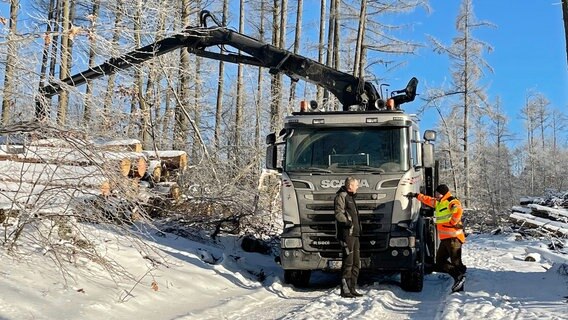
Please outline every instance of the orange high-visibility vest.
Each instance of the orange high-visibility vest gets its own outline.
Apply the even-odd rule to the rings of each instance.
[[[423,203],[435,209],[436,226],[437,226],[438,235],[441,240],[451,238],[458,238],[463,243],[465,243],[465,235],[463,229],[463,225],[461,220],[463,211],[459,200],[452,196],[449,191],[439,202],[435,198],[422,194],[418,195],[417,199]]]

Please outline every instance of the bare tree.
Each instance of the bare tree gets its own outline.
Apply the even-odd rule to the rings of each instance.
[[[116,74],[113,73],[108,77],[107,82],[107,86],[104,99],[103,106],[103,128],[110,129],[111,108],[113,100]],[[123,17],[123,0],[117,0],[114,9],[114,25],[112,33],[111,47],[113,52],[117,52],[119,47],[120,35],[122,31],[120,27],[122,23]]]
[[[239,63],[237,73],[237,86],[235,126],[234,151],[234,157],[237,161],[236,166],[239,167],[240,153],[240,145],[242,144],[242,140],[241,133],[243,124],[244,94],[244,87],[243,80],[244,65],[241,63]],[[239,18],[239,32],[244,34],[245,14],[245,4],[244,0],[240,0],[239,5],[240,5]]]
[[[363,77],[363,72],[364,67],[362,64],[363,44],[363,40],[365,32],[365,23],[367,19],[367,13],[366,15],[367,5],[367,0],[361,0],[361,4],[359,16],[359,26],[357,30],[357,39],[355,51],[355,58],[354,62],[353,75],[356,77]]]
[[[321,0],[320,3],[319,31],[318,50],[318,62],[322,64],[324,63],[325,37],[326,5],[326,0]],[[322,87],[318,85],[317,92],[317,100],[318,106],[322,106],[324,97],[324,91]]]
[[[70,76],[71,62],[71,51],[72,41],[70,38],[72,16],[72,0],[62,0],[62,35],[61,40],[60,63],[59,75],[60,79],[64,79]],[[57,117],[57,121],[60,125],[65,123],[67,119],[68,99],[68,91],[63,90],[59,97],[59,103]]]
[[[565,32],[565,43],[566,47],[567,63],[568,61],[568,0],[562,0],[562,8],[564,24]]]
[[[255,121],[256,119],[255,128],[255,144],[256,150],[260,150],[261,143],[260,139],[262,106],[263,88],[264,73],[262,67],[258,67],[257,89],[256,96],[256,114]],[[265,34],[264,24],[265,4],[265,0],[261,0],[260,8],[259,35],[259,40],[264,42]],[[260,163],[260,159],[257,159],[259,163]]]
[[[89,67],[92,67],[96,65],[95,57],[96,39],[96,29],[97,19],[99,14],[100,2],[99,0],[94,0],[92,6],[92,11],[89,17],[91,23],[89,31],[89,38],[91,42],[89,48]],[[86,84],[86,97],[84,105],[84,109],[83,118],[84,125],[88,126],[91,120],[91,113],[93,108],[92,99],[92,81],[88,80]]]
[[[217,160],[219,157],[219,151],[220,147],[221,131],[223,107],[224,83],[224,78],[225,66],[223,61],[220,61],[219,64],[218,80],[217,91],[216,106],[215,117],[214,142],[215,153]],[[228,0],[223,0],[222,26],[226,26],[227,22],[228,10]]]
[[[303,0],[298,0],[297,3],[296,22],[296,26],[293,52],[298,55],[300,44],[301,35],[302,29],[302,22],[303,4]],[[296,81],[292,81],[290,85],[289,106],[288,104],[289,114],[294,110],[294,105],[296,86]]]
[[[460,108],[462,121],[461,128],[462,132],[461,137],[463,141],[462,147],[463,177],[463,194],[465,207],[471,199],[470,192],[470,139],[470,118],[472,113],[481,113],[481,106],[488,105],[483,87],[478,84],[485,70],[493,71],[481,55],[486,49],[489,53],[492,49],[490,45],[473,37],[473,30],[480,27],[493,26],[489,22],[477,21],[474,15],[472,0],[463,0],[460,9],[456,22],[458,34],[454,39],[452,45],[448,47],[444,46],[435,39],[431,38],[436,52],[447,54],[452,62],[451,70],[452,74],[452,88],[434,99],[441,97],[460,97],[460,101],[455,104],[455,108]]]
[[[270,130],[275,133],[281,126],[280,122],[281,118],[282,102],[281,103],[282,79],[282,75],[279,73],[271,76],[271,100],[270,123]],[[282,13],[281,4],[280,0],[273,0],[273,4],[272,34],[272,45],[278,47],[281,43],[280,39],[282,31],[280,25],[281,21],[280,17]]]
[[[186,50],[181,50],[180,55],[180,82],[179,95],[182,99],[176,103],[175,111],[174,134],[174,149],[179,150],[185,150],[187,146],[186,143],[189,130],[189,120],[185,114],[185,109],[189,104],[189,93],[190,80],[189,75],[190,61],[189,52]],[[181,21],[183,26],[189,25],[190,19],[190,0],[181,0]]]
[[[334,61],[333,57],[334,51],[334,34],[339,31],[335,29],[336,24],[335,21],[338,17],[336,6],[336,0],[330,0],[330,5],[328,23],[327,45],[325,65],[332,66]],[[323,104],[327,110],[333,110],[334,100],[332,95],[331,97],[328,90],[324,90],[323,99]]]
[[[17,21],[19,5],[19,0],[10,0],[10,11],[9,30],[8,37],[6,63],[4,77],[4,83],[2,105],[2,123],[7,124],[10,117],[10,110],[14,103],[13,97],[15,85],[14,69],[16,58],[17,60]]]

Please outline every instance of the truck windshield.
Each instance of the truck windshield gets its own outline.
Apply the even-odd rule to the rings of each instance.
[[[395,172],[400,172],[408,170],[408,158],[406,128],[389,127],[385,128],[346,128],[296,128],[291,136],[286,141],[286,152],[285,171],[327,172],[374,172],[382,173]]]

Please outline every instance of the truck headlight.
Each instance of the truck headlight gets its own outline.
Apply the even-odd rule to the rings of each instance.
[[[390,238],[389,245],[391,247],[408,247],[409,245],[409,239],[406,237],[398,237],[394,238]]]
[[[281,242],[281,247],[284,248],[301,248],[302,246],[302,242],[300,238],[283,238]]]

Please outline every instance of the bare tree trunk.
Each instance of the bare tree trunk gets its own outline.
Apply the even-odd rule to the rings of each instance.
[[[50,62],[49,74],[49,78],[55,78],[55,73],[57,62],[57,57],[60,51],[58,46],[60,41],[59,35],[62,31],[61,27],[62,15],[62,11],[61,9],[63,0],[55,0],[56,4],[54,10],[54,21],[53,36],[51,40],[52,52]]]
[[[362,64],[363,44],[365,32],[366,12],[367,4],[367,0],[361,0],[361,3],[359,19],[359,25],[357,35],[357,39],[356,44],[354,65],[353,72],[353,76],[358,77],[362,77],[363,71],[364,66]]]
[[[57,7],[56,7],[58,2],[55,0],[50,0],[49,4],[48,13],[48,20],[46,28],[46,32],[44,38],[44,45],[42,55],[42,61],[40,71],[40,77],[38,91],[41,95],[41,89],[45,84],[46,80],[48,76],[47,74],[48,60],[51,50],[53,47],[53,40],[54,34],[52,33],[53,25],[56,25],[56,18],[55,14]],[[48,105],[49,107],[49,102],[47,101],[40,100],[40,103],[36,107],[35,113],[36,119],[43,120],[47,118],[49,114]],[[40,97],[40,99],[44,97]]]
[[[103,128],[109,130],[110,128],[111,109],[113,100],[114,93],[114,89],[116,74],[112,73],[108,78],[107,83],[107,88],[103,104]],[[122,0],[118,0],[116,4],[115,17],[113,33],[112,41],[113,51],[114,52],[118,51],[121,30],[120,29],[120,25],[122,21],[123,8],[123,4]]]
[[[255,135],[255,149],[260,151],[261,141],[260,136],[261,104],[263,99],[262,98],[263,78],[264,80],[262,67],[259,67],[258,70],[256,102],[256,112]],[[265,34],[264,25],[265,0],[261,0],[259,30],[259,40],[264,42],[264,32]],[[257,162],[260,161],[260,155],[257,154]]]
[[[224,62],[220,60],[219,65],[218,81],[217,94],[216,107],[215,118],[214,145],[217,160],[219,156],[220,144],[221,132],[222,118],[223,106],[224,84]],[[222,25],[226,27],[228,12],[228,0],[223,0],[223,8]]]
[[[340,46],[340,30],[339,19],[340,7],[341,3],[340,0],[334,0],[335,4],[335,8],[334,12],[335,16],[334,20],[333,47],[334,53],[333,55],[334,61],[333,67],[338,70],[340,69],[340,54],[339,50]]]
[[[469,205],[470,199],[469,153],[469,104],[469,78],[468,80],[469,71],[468,67],[469,63],[469,54],[468,50],[469,38],[469,10],[471,9],[469,6],[465,9],[466,13],[464,16],[465,22],[464,35],[465,39],[464,44],[464,69],[465,71],[463,75],[464,79],[464,102],[463,133],[464,147],[463,145],[464,156],[463,154],[464,172],[464,204],[466,208]]]
[[[330,9],[328,25],[327,47],[326,54],[326,66],[332,66],[333,62],[333,55],[334,51],[333,47],[334,43],[333,39],[334,39],[335,28],[336,10],[336,0],[330,0]],[[326,90],[324,91],[323,102],[326,110],[333,110],[333,96],[330,96],[329,92],[330,91]]]
[[[174,135],[174,149],[179,150],[185,150],[187,138],[189,131],[189,120],[186,116],[184,110],[189,104],[189,91],[190,81],[189,77],[190,61],[188,50],[181,50],[180,57],[180,94],[181,102],[176,102],[175,112]],[[181,0],[182,16],[181,21],[182,25],[189,25],[190,19],[190,4],[189,0]]]
[[[320,0],[320,15],[319,34],[318,57],[318,62],[322,64],[324,63],[324,58],[323,60],[324,54],[325,42],[324,37],[325,39],[325,27],[326,5],[326,0]],[[318,106],[323,106],[324,92],[323,88],[321,86],[317,86],[317,100]]]
[[[237,87],[235,127],[234,147],[233,154],[236,160],[236,166],[240,168],[240,163],[239,159],[240,155],[241,135],[242,126],[243,122],[244,94],[243,74],[244,68],[243,64],[238,64]],[[244,33],[244,17],[245,13],[244,9],[245,5],[244,0],[240,0],[239,27],[239,31],[241,34]]]
[[[293,52],[296,54],[299,52],[300,41],[301,37],[302,27],[303,0],[297,0],[296,27]],[[297,81],[292,81],[290,85],[289,106],[288,106],[290,115],[293,112],[294,108],[295,93]]]
[[[94,0],[91,15],[90,43],[89,54],[89,66],[92,67],[96,65],[95,57],[96,39],[96,24],[99,12],[100,0]],[[88,127],[90,123],[91,119],[91,110],[93,106],[92,97],[92,81],[88,80],[86,84],[86,96],[84,106],[84,110],[83,119],[84,125]]]
[[[280,23],[280,30],[279,43],[278,47],[286,50],[286,38],[287,28],[288,6],[288,0],[282,0],[281,6]],[[284,89],[283,78],[284,77],[280,76],[280,88],[278,98],[280,105],[281,112],[283,107],[282,102],[284,98]]]
[[[163,138],[162,130],[159,122],[158,121],[161,117],[160,113],[161,107],[161,96],[160,92],[161,72],[157,69],[161,67],[158,64],[149,70],[146,85],[145,99],[148,106],[148,133],[151,138],[153,149],[158,149],[158,140]],[[159,10],[159,16],[158,23],[156,27],[155,39],[158,41],[164,38],[165,31],[166,15],[165,10]],[[167,7],[167,0],[161,0],[161,7]],[[149,144],[143,148],[150,148]]]
[[[280,94],[281,89],[282,77],[280,73],[271,76],[271,98],[270,127],[270,131],[275,132],[280,128],[281,98],[281,92]],[[273,0],[273,17],[272,40],[272,44],[277,47],[279,46],[280,42],[280,27],[279,25],[281,21],[280,17],[281,11],[280,4],[280,0]]]
[[[195,57],[195,73],[194,96],[194,103],[195,101],[194,110],[194,118],[195,126],[199,128],[201,121],[201,97],[203,96],[203,92],[201,74],[201,67],[202,57]],[[201,144],[199,140],[198,131],[194,129],[192,140],[192,159],[197,159],[201,148]]]
[[[565,40],[567,59],[567,63],[568,61],[568,0],[562,0],[562,7],[563,17],[565,32]]]
[[[142,142],[144,150],[150,148],[151,140],[149,132],[149,127],[150,117],[148,104],[144,92],[144,76],[142,70],[143,66],[136,68],[135,77],[135,87],[136,97],[133,97],[133,102],[131,112],[131,118],[133,122],[133,126],[134,128],[138,122],[140,125],[138,135]],[[141,47],[142,41],[141,42],[142,24],[142,14],[144,2],[139,0],[137,4],[137,11],[134,20],[134,38],[136,47]],[[138,105],[139,112],[135,109]],[[138,104],[134,103],[137,99]]]
[[[15,85],[14,83],[15,79],[14,67],[17,59],[17,47],[16,43],[17,31],[17,20],[19,5],[19,0],[10,0],[10,15],[6,62],[3,93],[2,108],[2,124],[8,124],[11,114],[12,106],[15,104],[13,96]]]
[[[170,120],[172,117],[172,109],[171,102],[173,98],[173,88],[167,88],[166,90],[164,108],[164,115],[162,123],[161,130],[163,133],[163,138],[160,144],[160,149],[173,148],[170,144],[166,144],[167,139],[165,138],[169,137],[170,127]],[[173,141],[173,137],[172,139],[169,141]]]
[[[64,79],[70,76],[70,43],[69,38],[70,32],[71,0],[63,0],[62,27],[61,49],[60,56],[60,79]],[[63,90],[59,96],[59,104],[57,116],[57,121],[59,125],[64,125],[67,117],[68,99],[68,94],[66,90]]]

